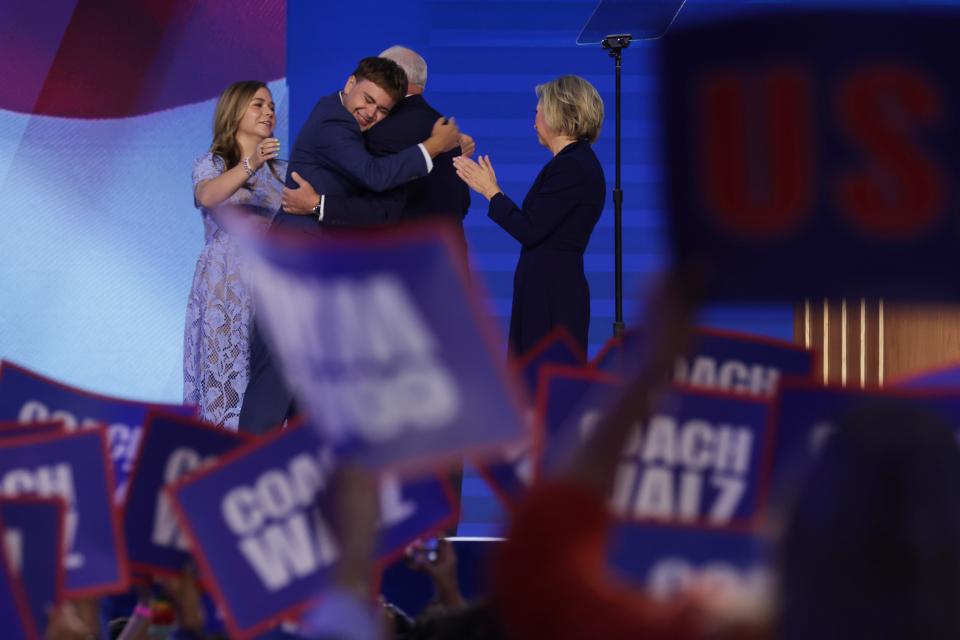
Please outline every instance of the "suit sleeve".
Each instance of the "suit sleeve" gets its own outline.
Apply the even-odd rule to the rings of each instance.
[[[508,197],[502,193],[494,196],[489,203],[488,216],[524,246],[530,246],[538,244],[557,228],[563,221],[580,204],[584,175],[576,159],[567,157],[561,157],[554,160],[536,191],[528,195],[525,208],[520,208]]]
[[[406,198],[406,188],[398,187],[386,192],[373,194],[345,196],[329,195],[324,196],[324,217],[321,224],[325,226],[374,226],[394,223],[400,220]]]
[[[337,120],[328,122],[322,144],[318,147],[317,151],[327,164],[363,187],[374,192],[383,192],[403,184],[409,180],[427,175],[427,166],[422,151],[415,145],[407,147],[399,153],[389,156],[375,157],[370,154],[363,145],[362,139],[349,123]]]
[[[368,150],[375,156],[380,156],[397,153],[413,144],[421,143],[430,137],[434,123],[440,114],[434,111],[419,97],[410,97],[405,100],[410,104],[405,104],[402,108],[398,108],[389,116],[364,133],[365,144]]]

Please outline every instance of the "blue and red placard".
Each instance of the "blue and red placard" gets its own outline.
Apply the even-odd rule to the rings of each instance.
[[[66,432],[66,425],[61,421],[55,420],[53,421],[46,421],[26,423],[12,422],[0,422],[0,439],[34,435],[64,433]]]
[[[531,398],[536,390],[540,369],[545,365],[584,366],[586,362],[586,355],[567,329],[563,325],[558,325],[529,350],[512,361],[511,366],[519,373],[526,385]]]
[[[728,588],[761,600],[770,593],[772,585],[769,543],[761,536],[748,528],[736,527],[715,527],[630,521],[619,521],[613,529],[607,555],[610,565],[621,572],[631,581],[641,585],[656,599],[666,599],[687,593],[695,585],[712,590]]]
[[[27,423],[60,419],[68,430],[104,425],[108,437],[110,458],[115,476],[117,490],[116,501],[121,503],[127,476],[132,468],[144,418],[150,410],[159,410],[180,415],[193,416],[196,408],[180,405],[171,405],[134,401],[102,395],[67,385],[6,361],[0,361],[0,420]]]
[[[960,187],[956,179],[960,162],[960,72],[952,61],[960,14],[953,6],[919,7],[783,10],[671,29],[661,42],[661,103],[667,203],[674,256],[679,269],[693,268],[707,277],[706,294],[711,300],[795,300],[811,297],[957,298],[960,294],[960,234]]]
[[[372,468],[422,465],[489,450],[524,439],[521,394],[504,365],[495,331],[475,291],[477,282],[469,282],[454,254],[452,237],[446,227],[426,225],[418,228],[322,238],[308,244],[284,237],[252,240],[255,251],[250,260],[259,319],[289,383],[314,426],[338,446],[340,453]]]
[[[14,498],[0,497],[0,539],[5,542],[12,571],[21,581],[34,625],[41,634],[47,627],[49,612],[58,607],[62,599],[65,576],[63,546],[66,507],[63,498],[18,497]]]
[[[303,611],[323,595],[339,552],[327,514],[318,507],[325,501],[335,463],[332,448],[321,443],[313,429],[297,426],[274,432],[225,455],[209,467],[195,473],[168,489],[193,552],[227,621],[232,637],[249,638]],[[448,485],[435,476],[402,483],[395,479],[381,481],[381,532],[376,555],[384,560],[393,558],[417,537],[429,535],[455,521],[456,515]]]
[[[523,492],[532,480],[533,470],[533,459],[531,455],[532,442],[527,441],[507,447],[498,454],[475,462],[477,470],[498,497],[503,504],[508,505]],[[527,387],[529,398],[534,398],[541,369],[548,365],[585,366],[585,354],[565,327],[559,326],[552,330],[532,348],[511,363],[512,368],[519,373]],[[531,406],[525,414],[526,421],[532,421],[535,417]]]
[[[697,328],[687,354],[677,359],[674,378],[676,382],[699,388],[707,388],[767,396],[774,394],[779,380],[783,376],[806,378],[812,375],[816,366],[816,353],[798,344],[756,335],[706,328]],[[645,335],[642,328],[628,330],[622,337],[610,339],[591,363],[598,369],[620,374],[630,372],[631,355],[640,349]]]
[[[618,461],[610,505],[614,512],[626,518],[671,521],[700,521],[721,525],[752,522],[758,513],[766,479],[762,465],[768,428],[769,402],[740,394],[674,386],[654,410],[645,424],[638,422]],[[599,374],[559,368],[544,370],[544,385],[538,394],[544,441],[539,459],[542,468],[548,472],[561,467],[597,425],[621,391],[622,386]]]
[[[125,590],[129,584],[129,572],[123,535],[118,512],[111,498],[114,488],[107,452],[106,436],[103,427],[95,427],[72,433],[29,436],[0,441],[0,495],[11,497],[21,496],[62,497],[68,506],[65,516],[65,560],[66,566],[65,595],[70,598],[93,597]]]
[[[169,497],[164,490],[183,476],[209,464],[219,456],[249,441],[249,437],[193,419],[159,413],[151,413],[146,418],[133,472],[131,473],[123,511],[123,522],[129,560],[134,569],[156,574],[180,575],[190,556],[187,540],[178,526]]]
[[[0,624],[2,624],[3,638],[11,640],[40,640],[40,635],[32,616],[26,592],[20,579],[12,569],[6,553],[0,548]],[[0,536],[4,531],[0,526]]]
[[[796,380],[785,380],[771,410],[771,431],[770,446],[765,464],[770,470],[771,502],[778,503],[789,496],[790,489],[800,483],[814,463],[820,449],[845,415],[862,407],[873,405],[880,401],[896,400],[914,403],[920,408],[936,415],[960,435],[960,389],[863,389],[835,386],[825,386],[815,383]]]
[[[953,362],[910,374],[889,382],[889,386],[907,389],[960,389],[960,363]]]

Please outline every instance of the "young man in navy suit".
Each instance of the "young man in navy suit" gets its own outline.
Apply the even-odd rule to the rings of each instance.
[[[355,224],[359,221],[387,224],[398,222],[440,218],[453,222],[461,248],[465,252],[466,246],[462,223],[470,204],[469,188],[457,176],[451,159],[461,154],[461,147],[435,156],[430,174],[388,192],[363,194],[358,196],[323,195],[326,212],[335,216],[333,224]],[[408,81],[406,97],[395,105],[388,117],[364,132],[367,149],[375,156],[395,154],[429,135],[441,114],[428,103],[423,95],[427,77],[427,63],[418,53],[401,46],[392,46],[381,53],[380,57],[393,60],[405,71]],[[299,213],[310,212],[322,200],[318,192],[298,174],[291,173],[299,188],[284,188],[283,201],[285,210]],[[467,156],[473,151],[473,140],[461,134],[462,150]]]
[[[438,114],[426,132],[418,132],[418,137],[405,137],[406,145],[393,149],[390,155],[371,155],[364,144],[363,133],[385,118],[406,95],[407,81],[405,73],[396,63],[385,58],[371,57],[361,60],[342,91],[320,98],[294,142],[288,169],[287,187],[296,187],[294,173],[310,184],[316,192],[325,196],[355,197],[388,191],[413,179],[426,176],[433,171],[433,158],[459,147],[459,132],[454,121],[445,122]],[[281,228],[292,227],[315,233],[324,227],[345,226],[362,226],[385,222],[376,210],[357,207],[348,212],[332,211],[328,214],[322,197],[315,204],[314,215],[292,215],[281,207],[275,219],[275,225]]]
[[[414,178],[426,176],[433,168],[433,158],[459,146],[459,132],[453,120],[436,119],[428,136],[412,142],[396,154],[374,157],[364,148],[363,132],[387,116],[395,104],[405,97],[407,86],[407,76],[395,62],[382,58],[364,58],[348,79],[343,90],[320,99],[296,139],[288,167],[287,186],[294,186],[293,171],[300,175],[319,193],[332,196],[359,196],[372,192],[388,191]],[[251,371],[239,418],[240,429],[259,433],[279,424],[292,414],[294,398],[286,386],[260,333],[255,326],[251,340]],[[355,218],[343,219],[346,214],[328,213],[322,196],[309,215],[293,215],[281,208],[274,217],[273,228],[315,235],[325,233],[333,227],[363,226],[382,222],[380,210],[370,207],[352,212]]]

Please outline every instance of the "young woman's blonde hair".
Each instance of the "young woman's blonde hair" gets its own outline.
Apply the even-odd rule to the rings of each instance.
[[[236,137],[240,122],[243,117],[250,102],[260,88],[267,88],[263,81],[249,80],[236,82],[227,87],[221,94],[215,108],[213,123],[213,140],[209,149],[211,153],[219,157],[224,161],[226,171],[237,165],[242,161],[242,151]],[[272,159],[268,163],[271,172],[278,180],[282,181]]]
[[[583,78],[575,75],[564,75],[550,82],[536,86],[536,90],[543,119],[546,125],[555,132],[569,136],[575,139],[585,139],[593,143],[599,137],[604,115],[604,104],[599,94],[593,85]]]

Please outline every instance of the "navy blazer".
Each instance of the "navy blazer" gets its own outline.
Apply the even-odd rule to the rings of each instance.
[[[337,221],[359,220],[377,222],[384,224],[429,218],[443,217],[461,224],[468,211],[470,203],[469,188],[456,174],[452,159],[460,154],[459,148],[438,155],[433,161],[433,170],[426,176],[407,183],[403,186],[388,192],[349,196],[327,196],[325,200],[325,218],[328,211],[335,212]],[[368,150],[375,156],[393,154],[429,138],[435,123],[442,115],[427,103],[422,95],[409,95],[394,107],[389,116],[364,133]]]
[[[319,194],[358,195],[368,191],[385,191],[402,184],[413,178],[426,175],[426,162],[422,152],[417,146],[409,146],[394,155],[375,158],[366,150],[360,128],[353,116],[343,107],[338,92],[320,99],[297,137],[290,158],[286,182],[289,187],[297,187],[290,174],[295,170],[313,186]],[[268,346],[255,323],[250,340],[250,373],[239,416],[240,430],[261,432],[282,422],[294,412],[294,397],[285,385]],[[287,215],[281,208],[274,217],[273,226],[313,235],[325,233],[325,228],[339,226],[360,226],[377,223],[375,221],[350,218],[345,221],[338,219],[336,211],[325,211],[322,225],[315,216]]]
[[[537,177],[520,207],[501,192],[490,200],[488,216],[523,245],[516,269],[510,327],[510,346],[517,355],[525,353],[556,326],[565,325],[586,353],[590,311],[589,289],[583,269],[583,254],[604,207],[606,188],[602,167],[588,141],[582,140],[569,144],[546,164]]]
[[[318,194],[354,196],[371,192],[384,192],[401,185],[412,179],[426,175],[426,162],[416,140],[389,156],[375,157],[366,149],[360,128],[355,119],[343,106],[338,92],[322,98],[318,101],[296,139],[290,158],[286,180],[287,187],[298,188],[290,176],[294,170],[311,184]],[[317,233],[325,226],[361,226],[381,221],[358,217],[357,211],[347,218],[348,212],[327,211],[325,206],[322,226],[314,216],[297,216],[278,211],[274,221],[278,226],[298,228],[309,233]]]

